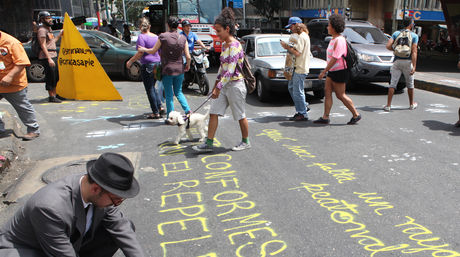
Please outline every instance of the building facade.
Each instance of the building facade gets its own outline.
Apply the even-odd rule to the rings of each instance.
[[[66,12],[72,17],[77,17],[81,16],[90,17],[96,17],[95,5],[96,1],[92,0],[1,0],[0,11],[0,29],[7,31],[10,34],[18,38],[22,41],[28,41],[26,40],[32,36],[32,22],[36,20],[39,12],[42,11],[49,11],[53,17],[54,21],[59,23],[63,21],[63,17]]]

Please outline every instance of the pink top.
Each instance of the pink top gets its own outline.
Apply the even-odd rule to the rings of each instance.
[[[337,60],[335,64],[329,71],[336,71],[346,69],[346,62],[344,58],[342,57],[345,57],[347,53],[347,47],[346,40],[343,36],[339,36],[330,41],[327,50],[327,62],[329,63],[332,57],[336,58]],[[335,50],[334,48],[335,45]]]

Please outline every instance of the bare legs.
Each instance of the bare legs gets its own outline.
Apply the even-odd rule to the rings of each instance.
[[[218,115],[214,114],[210,114],[208,129],[208,139],[214,139],[216,131],[217,131],[218,123]],[[248,138],[249,136],[249,127],[248,122],[246,118],[242,118],[244,119],[239,120],[240,129],[241,129],[242,138]]]
[[[333,82],[331,78],[327,77],[326,81],[325,90],[325,101],[323,119],[329,119],[330,111],[332,107],[333,102],[332,97],[332,91],[334,91],[336,96],[347,108],[353,115],[354,119],[355,118],[359,116],[359,114],[354,105],[351,99],[347,96],[345,92],[346,88],[346,84],[344,83],[339,83]]]

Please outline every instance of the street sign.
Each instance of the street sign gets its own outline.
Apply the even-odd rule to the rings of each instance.
[[[445,20],[444,15],[442,11],[430,11],[414,10],[406,9],[405,12],[405,16],[407,17],[414,18],[415,21],[434,21],[445,22]],[[402,20],[403,16],[403,10],[399,9],[397,15],[397,20]]]

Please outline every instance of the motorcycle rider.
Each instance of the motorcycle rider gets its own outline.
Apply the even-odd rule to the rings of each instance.
[[[191,31],[191,24],[189,20],[185,19],[182,22],[182,31],[180,34],[184,35],[187,39],[190,53],[192,53],[194,49],[194,45],[196,41],[203,49],[210,50],[210,47],[206,47],[204,44],[198,37],[195,33]]]

